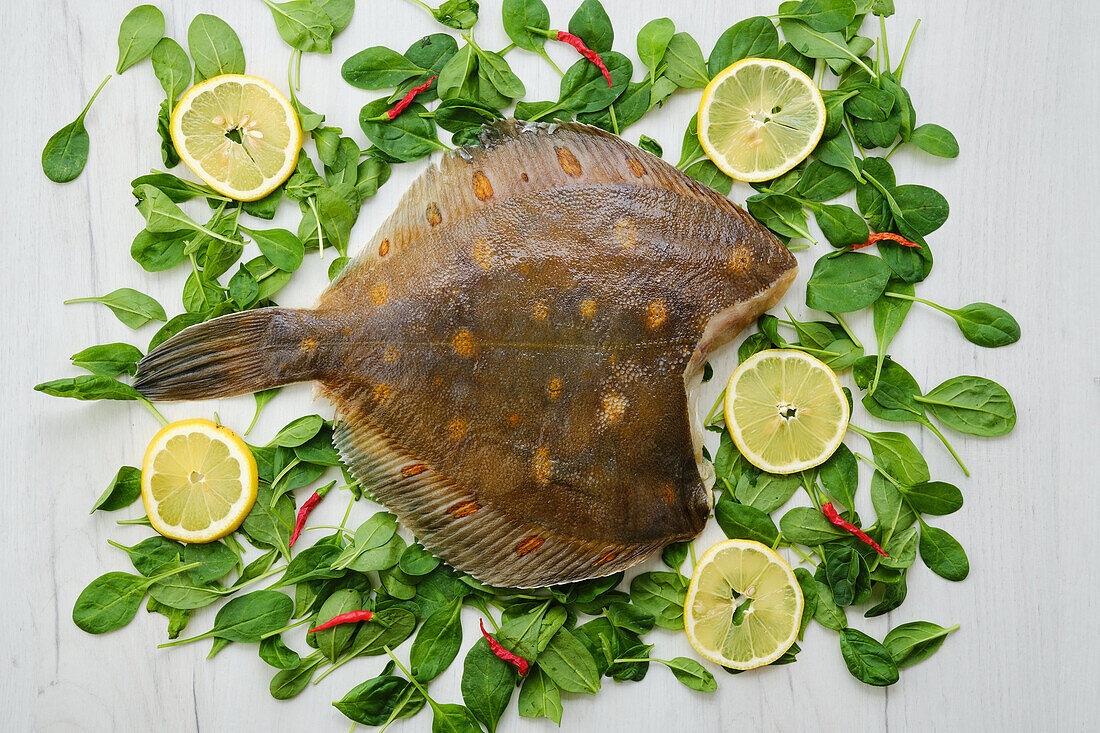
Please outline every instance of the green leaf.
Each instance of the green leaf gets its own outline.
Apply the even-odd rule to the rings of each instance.
[[[883,645],[864,633],[852,628],[845,628],[840,633],[841,652],[849,672],[855,677],[866,684],[877,686],[887,686],[896,683],[899,678],[898,669],[890,653]]]
[[[798,183],[797,190],[801,197],[816,202],[828,201],[839,197],[853,189],[856,183],[856,177],[847,170],[829,165],[819,160],[814,160],[805,169]]]
[[[893,298],[885,295],[874,302],[873,319],[877,345],[877,351],[875,375],[870,385],[869,392],[874,393],[877,386],[884,359],[889,346],[900,329],[911,307],[912,300]],[[914,287],[907,283],[891,283],[885,291],[889,292],[913,295]]]
[[[516,46],[522,49],[538,53],[544,53],[543,48],[546,41],[546,36],[529,31],[528,27],[544,30],[549,30],[549,13],[542,0],[504,0],[502,7],[503,26],[507,35]]]
[[[910,567],[915,560],[917,552],[918,531],[916,527],[910,527],[894,534],[884,543],[884,550],[889,556],[880,559],[880,566],[898,569],[904,569]]]
[[[894,485],[879,472],[875,471],[872,477],[870,488],[871,499],[877,518],[877,525],[881,532],[881,543],[888,545],[895,535],[908,528],[916,521],[916,516],[908,504],[904,502],[904,497]]]
[[[158,43],[164,36],[165,24],[164,16],[159,9],[151,5],[141,5],[134,8],[126,15],[121,24],[118,36],[119,57],[116,67],[116,73],[121,74],[129,68],[148,57]]]
[[[837,248],[865,243],[869,236],[869,231],[866,223],[860,215],[847,206],[836,204],[821,204],[813,209],[815,218],[824,235],[831,245]]]
[[[774,545],[779,536],[779,531],[770,517],[761,510],[734,502],[726,493],[715,505],[715,518],[725,534],[731,539],[746,539],[755,540],[769,546]]]
[[[969,562],[965,552],[960,543],[944,529],[923,525],[921,530],[919,542],[919,554],[926,566],[938,575],[946,579],[954,581],[960,581],[966,578],[969,573]]]
[[[141,351],[132,345],[123,343],[112,343],[89,347],[70,357],[73,365],[85,369],[95,375],[113,377],[125,374],[132,375],[136,373],[137,362],[143,357]]]
[[[312,627],[319,626],[342,614],[363,609],[363,598],[359,591],[349,588],[335,590],[321,605],[315,622],[311,622]],[[312,634],[315,645],[330,662],[335,662],[343,651],[351,641],[357,630],[357,624],[347,623],[318,631]]]
[[[736,62],[746,58],[775,58],[779,52],[779,36],[771,20],[757,15],[738,22],[724,31],[717,40],[707,62],[708,74],[713,77]]]
[[[86,164],[90,148],[90,139],[84,124],[84,120],[92,104],[110,77],[108,76],[99,86],[76,119],[51,136],[44,146],[41,157],[41,164],[44,174],[52,181],[59,183],[69,182],[79,176]]]
[[[854,455],[848,447],[842,443],[833,454],[819,469],[819,479],[822,485],[832,498],[838,501],[846,508],[850,510],[854,509],[854,497],[858,487],[858,464]]]
[[[499,658],[492,652],[486,639],[479,638],[467,654],[464,662],[461,686],[462,697],[468,709],[492,733],[496,730],[497,723],[510,701],[516,678],[515,667]]]
[[[963,504],[963,495],[957,487],[949,483],[937,481],[930,481],[901,489],[908,503],[914,510],[923,514],[936,515],[948,515],[960,509]]]
[[[593,656],[578,639],[567,629],[561,628],[552,638],[545,649],[538,657],[538,665],[558,688],[566,692],[594,694],[600,690],[600,679]]]
[[[386,99],[379,99],[364,106],[360,113],[360,125],[368,139],[382,151],[402,161],[411,161],[424,157],[440,147],[432,120],[423,118],[419,115],[426,111],[422,104],[414,103],[391,121],[381,122],[374,119],[383,115],[390,105]],[[442,84],[439,92],[443,93]]]
[[[261,639],[258,652],[260,657],[264,662],[277,669],[295,669],[303,662],[298,653],[288,647],[283,641],[280,635],[276,635]]]
[[[664,75],[679,86],[685,88],[703,88],[710,82],[710,76],[700,48],[696,40],[689,33],[681,32],[673,35],[667,46],[664,59],[667,65]]]
[[[904,572],[897,582],[885,585],[884,591],[880,602],[865,612],[864,617],[871,618],[883,615],[899,607],[904,601],[907,595],[907,586]],[[905,532],[913,532],[915,538],[916,528],[911,528]]]
[[[890,277],[890,269],[881,258],[857,252],[850,252],[834,257],[822,257],[817,260],[807,286],[807,305],[815,310],[845,313],[860,310],[872,304],[883,294]]]
[[[582,40],[587,47],[599,54],[606,53],[612,49],[614,33],[610,19],[602,4],[597,0],[584,0],[571,17],[568,26],[568,31]]]
[[[208,14],[197,14],[188,29],[188,44],[195,67],[195,83],[223,74],[243,74],[245,70],[245,60],[243,48],[237,35],[227,23],[216,16]]]
[[[190,60],[183,48],[174,40],[166,37],[161,39],[153,48],[151,52],[151,60],[154,73],[164,90],[170,106],[174,106],[176,100],[190,87],[192,75],[192,68]]]
[[[909,141],[922,150],[937,157],[954,158],[959,155],[959,146],[957,140],[951,132],[938,125],[927,123],[914,129]]]
[[[802,0],[788,10],[780,10],[780,16],[797,18],[816,30],[826,32],[844,30],[853,20],[856,16],[856,4],[851,0]]]
[[[636,47],[638,55],[643,64],[651,71],[650,77],[651,81],[656,80],[656,71],[664,57],[669,43],[675,32],[675,23],[667,17],[651,20],[642,27],[637,36]]]
[[[701,692],[714,692],[717,688],[717,684],[712,674],[698,662],[692,659],[684,657],[677,657],[662,663],[672,671],[676,679],[689,688]]]
[[[734,493],[736,499],[740,503],[754,508],[766,513],[770,513],[784,504],[792,497],[799,485],[799,478],[794,475],[781,475],[758,471],[747,471],[737,482]]]
[[[911,184],[894,187],[891,192],[899,210],[894,212],[896,217],[900,217],[904,221],[899,221],[899,228],[902,234],[912,239],[918,239],[940,228],[948,218],[949,212],[948,202],[940,193],[929,187]]]
[[[1012,399],[1005,388],[991,380],[975,376],[958,376],[943,382],[924,396],[916,398],[939,420],[960,432],[982,436],[1000,436],[1011,432],[1016,422],[1016,412]]]
[[[532,718],[545,717],[560,725],[563,710],[559,689],[549,677],[540,667],[536,666],[528,675],[521,687],[518,699],[518,711],[520,716]]]
[[[906,434],[894,432],[878,432],[865,435],[871,446],[875,462],[894,478],[905,485],[913,485],[931,480],[927,464],[917,448]]]
[[[902,624],[890,630],[884,639],[883,644],[899,668],[906,667],[928,658],[940,648],[949,633],[959,627],[945,628],[931,622],[917,621]]]
[[[838,631],[847,628],[847,621],[844,609],[835,603],[831,590],[827,584],[815,580],[818,600],[814,618],[825,627]]]
[[[646,572],[633,577],[630,586],[630,593],[633,603],[640,609],[654,616],[657,625],[671,630],[683,629],[683,605],[686,595],[686,583],[678,573],[662,572]]]
[[[597,67],[586,59],[580,59],[567,70],[560,83],[559,100],[553,108],[567,110],[575,114],[597,111],[609,105],[626,90],[632,71],[632,63],[626,56],[615,52],[607,52],[603,58],[613,85],[608,87],[607,81]]]
[[[114,511],[129,506],[141,496],[141,471],[137,467],[123,466],[116,474],[111,483],[94,504],[90,513],[97,510]]]
[[[794,573],[802,592],[804,601],[802,616],[800,621],[799,638],[801,640],[809,623],[814,617],[817,611],[818,601],[818,593],[817,582],[806,568],[794,568]]]
[[[306,658],[297,668],[279,671],[272,679],[269,688],[271,696],[277,700],[285,700],[294,697],[307,687],[317,669],[325,661],[318,651],[315,657]]]
[[[416,626],[416,618],[414,614],[402,608],[394,607],[377,611],[372,622],[360,624],[351,646],[344,654],[344,658],[352,658],[360,656],[373,656],[385,654],[385,647],[394,648],[411,636]]]
[[[285,557],[289,558],[288,545],[295,521],[294,502],[288,494],[282,494],[276,498],[269,483],[260,482],[257,498],[251,510],[242,524],[242,528],[252,543],[260,547],[277,550]]]
[[[272,14],[278,33],[288,45],[303,52],[330,53],[334,28],[328,15],[313,2],[306,0],[293,0],[289,2],[279,3],[264,0]]]
[[[64,378],[36,385],[35,390],[52,396],[65,397],[81,400],[143,400],[144,398],[132,387],[109,377],[93,375],[85,375],[72,378]]]
[[[410,717],[423,707],[426,701],[423,695],[410,681],[394,675],[384,674],[361,683],[333,704],[340,712],[357,723],[370,726],[380,726],[392,720]]]
[[[448,606],[441,607],[426,619],[417,634],[410,651],[410,664],[413,674],[418,681],[425,684],[439,675],[452,663],[459,651],[462,639],[462,632],[460,614],[462,603],[457,601]]]
[[[478,55],[478,65],[479,73],[483,72],[496,90],[505,97],[515,99],[523,97],[526,93],[524,85],[517,75],[512,71],[504,57],[493,52],[475,49]]]
[[[293,420],[281,429],[267,445],[267,447],[281,446],[286,447],[294,447],[302,445],[314,437],[321,429],[325,423],[324,419],[318,415],[310,415]]]
[[[780,520],[780,529],[783,536],[787,541],[808,546],[814,546],[837,539],[842,539],[848,535],[846,531],[834,525],[817,509],[810,507],[795,507],[787,512]]]
[[[842,545],[837,547],[831,547],[826,551],[825,576],[828,585],[833,594],[833,601],[840,606],[848,606],[863,602],[871,593],[869,573],[860,556],[852,547]]]
[[[74,623],[85,632],[96,634],[106,633],[125,626],[136,615],[149,584],[149,580],[143,577],[119,572],[111,572],[96,578],[79,595],[74,605],[72,616]]]

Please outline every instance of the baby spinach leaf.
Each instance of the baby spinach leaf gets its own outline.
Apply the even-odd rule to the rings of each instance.
[[[628,58],[616,52],[608,52],[602,56],[612,81],[612,87],[608,87],[607,82],[598,68],[585,59],[579,60],[567,70],[561,81],[559,102],[551,109],[565,109],[575,114],[597,111],[610,104],[625,90],[632,72],[632,64]],[[539,117],[545,116],[549,110],[540,113]]]
[[[383,46],[374,46],[363,50],[348,58],[341,67],[341,74],[345,81],[357,88],[369,90],[392,88],[411,78],[421,74],[426,70],[398,52]]]
[[[431,120],[422,118],[420,114],[426,111],[422,104],[414,103],[391,121],[382,122],[377,119],[390,107],[387,99],[378,99],[364,106],[360,113],[360,125],[368,139],[382,151],[402,161],[410,161],[419,159],[442,147],[436,136],[435,125]]]
[[[685,88],[703,88],[709,83],[710,79],[706,64],[697,41],[689,33],[681,32],[673,35],[667,46],[664,59],[667,65],[664,75],[679,86]]]
[[[258,652],[261,659],[266,663],[275,668],[284,670],[297,668],[302,662],[301,658],[298,653],[288,647],[279,635],[261,639]]]
[[[910,235],[915,232],[918,237],[926,236],[941,227],[949,216],[949,206],[946,200],[940,193],[929,187],[910,184],[894,187],[891,192],[900,211],[895,211],[895,216],[899,218],[899,226],[903,234]]]
[[[818,202],[828,201],[839,197],[853,188],[856,182],[855,176],[847,170],[829,165],[819,160],[814,160],[805,169],[798,183],[797,190],[800,196],[811,201]]]
[[[890,269],[881,258],[857,252],[849,252],[836,257],[823,257],[818,259],[807,284],[807,305],[815,310],[845,313],[860,310],[872,304],[883,294],[890,277]]]
[[[779,536],[779,532],[769,515],[758,509],[734,502],[725,492],[714,508],[716,521],[729,539],[748,539],[758,541],[769,546],[774,545]]]
[[[930,481],[901,489],[908,503],[914,510],[923,514],[938,515],[945,515],[953,513],[963,506],[963,495],[957,487],[949,483],[937,481]]]
[[[504,0],[502,7],[503,24],[505,32],[516,46],[525,50],[544,54],[545,36],[528,30],[529,27],[544,30],[549,30],[549,13],[542,0]]]
[[[242,528],[251,542],[259,547],[278,550],[283,557],[289,558],[288,542],[295,522],[294,503],[289,495],[283,494],[276,497],[269,483],[260,482],[256,502],[242,524]]]
[[[86,164],[90,148],[90,139],[84,124],[85,117],[99,93],[111,76],[107,76],[101,83],[76,119],[51,136],[43,148],[41,163],[44,174],[52,181],[59,183],[69,182],[79,176]]]
[[[803,0],[786,10],[780,9],[780,17],[797,18],[816,30],[826,32],[844,30],[853,20],[856,16],[856,6],[853,0]]]
[[[719,37],[707,61],[708,74],[713,77],[736,62],[746,58],[775,58],[779,51],[779,35],[771,20],[764,17],[756,16],[741,21],[726,29]]]
[[[119,58],[116,67],[116,73],[121,74],[129,68],[148,57],[158,43],[164,36],[165,22],[162,12],[153,5],[141,5],[134,8],[126,15],[121,24],[118,37]]]
[[[297,236],[287,230],[281,229],[259,230],[242,228],[258,246],[262,254],[270,260],[273,265],[284,271],[293,272],[301,265],[304,255],[304,246]]]
[[[602,54],[611,50],[614,38],[614,31],[608,14],[599,0],[584,0],[571,17],[568,26],[568,31],[582,40],[586,46],[597,53]]]
[[[315,656],[307,657],[298,667],[281,671],[275,674],[269,686],[270,693],[275,700],[285,700],[294,697],[307,687],[318,667],[325,661],[318,651]]]
[[[638,608],[654,616],[657,625],[671,630],[683,629],[683,605],[686,594],[686,587],[681,576],[677,573],[659,571],[639,574],[632,579],[630,586],[630,593],[632,601]]]
[[[113,343],[94,346],[85,349],[70,357],[73,365],[87,370],[93,374],[101,376],[112,377],[124,374],[135,375],[137,362],[143,357],[141,351],[132,345],[123,343]]]
[[[840,606],[848,606],[865,601],[870,595],[871,590],[868,570],[857,552],[851,547],[842,545],[834,548],[830,546],[826,551],[825,576],[828,585],[833,594],[833,601]]]
[[[950,379],[937,386],[925,396],[916,398],[920,403],[925,404],[935,417],[960,432],[982,436],[1002,436],[1012,431],[1016,421],[1016,411],[1011,397],[1005,388],[991,380],[975,376],[958,376]]]
[[[456,601],[449,605],[439,608],[425,620],[413,642],[410,652],[410,665],[415,678],[422,683],[426,683],[435,678],[447,668],[458,654],[462,639],[462,633],[460,616],[461,602]]]
[[[292,0],[288,2],[276,3],[269,0],[263,0],[271,12],[279,34],[288,45],[303,52],[330,53],[334,28],[328,15],[311,0]]]
[[[690,177],[716,190],[723,195],[728,195],[732,189],[732,179],[722,171],[709,159],[701,159],[684,169],[684,173]]]
[[[884,545],[884,550],[889,556],[880,559],[880,567],[899,569],[906,569],[914,563],[917,552],[918,531],[916,527],[910,527],[893,535]],[[905,598],[905,590],[903,585],[898,603]],[[904,584],[904,575],[897,582],[889,585]],[[891,594],[884,594],[883,602],[886,602]],[[882,610],[884,613],[893,608]]]
[[[951,132],[938,125],[927,123],[914,129],[909,140],[922,150],[938,157],[951,158],[957,157],[959,153],[959,146],[957,140]]]
[[[873,321],[877,344],[877,350],[875,374],[868,388],[869,394],[873,394],[877,388],[884,358],[891,342],[900,329],[912,305],[912,300],[892,298],[885,295],[874,302],[873,311]],[[913,285],[906,283],[891,283],[886,290],[892,292],[913,295],[915,291]]]
[[[787,512],[780,520],[780,530],[786,541],[803,545],[814,546],[830,541],[844,538],[847,534],[844,530],[834,525],[817,509],[810,507],[795,507]]]
[[[854,508],[854,496],[858,487],[858,465],[854,455],[848,447],[842,443],[833,454],[819,469],[818,475],[822,485],[832,498],[838,501],[846,508],[850,510]]]
[[[900,491],[887,479],[879,472],[875,470],[870,485],[870,494],[874,510],[878,519],[876,523],[880,530],[882,544],[889,544],[895,535],[910,527],[916,520],[916,516],[913,511],[905,501]]]
[[[890,653],[896,665],[900,668],[912,665],[927,658],[940,648],[950,632],[959,629],[957,625],[948,629],[930,622],[916,621],[902,624],[890,630],[884,639],[883,645]]]
[[[307,643],[311,635],[316,646],[329,661],[335,662],[343,651],[351,641],[357,630],[357,624],[345,623],[307,635]],[[359,591],[349,588],[335,590],[322,604],[318,612],[316,623],[310,622],[315,626],[321,625],[344,613],[361,610],[363,606],[363,599]]]
[[[825,627],[838,631],[847,628],[847,621],[844,609],[835,603],[831,589],[825,583],[815,580],[818,600],[814,615],[815,619]]]
[[[107,633],[126,625],[136,615],[149,584],[148,579],[142,577],[120,572],[111,572],[96,578],[82,591],[74,605],[72,617],[75,624],[84,631],[95,634]]]
[[[190,86],[192,75],[191,62],[183,48],[173,39],[166,37],[160,40],[153,48],[151,52],[151,59],[154,73],[164,90],[170,106],[174,106],[175,102],[186,90]]]
[[[78,377],[59,379],[37,385],[33,389],[52,396],[73,398],[80,400],[97,400],[101,399],[118,400],[143,400],[144,398],[132,387],[109,377],[93,375],[83,375]]]
[[[912,485],[930,480],[930,476],[926,462],[910,438],[903,433],[891,432],[878,432],[865,435],[871,446],[876,462],[892,476],[903,484]]]
[[[468,709],[492,733],[496,730],[497,723],[510,701],[516,678],[515,667],[499,658],[492,652],[486,639],[480,637],[467,654],[464,662],[461,686],[462,697]]]
[[[237,35],[227,23],[216,16],[208,14],[197,14],[188,28],[188,44],[195,67],[195,83],[222,74],[243,74],[245,70],[245,58],[243,48]]]
[[[646,135],[641,135],[639,141],[638,146],[642,149],[654,155],[659,158],[663,156],[663,149],[659,142],[652,138]]]
[[[839,204],[820,204],[812,209],[819,227],[831,245],[838,248],[866,242],[869,236],[869,231],[865,220],[857,213],[847,206]]]
[[[410,681],[394,675],[384,674],[361,683],[351,690],[340,700],[333,703],[334,707],[350,719],[363,725],[380,726],[392,720],[410,717],[419,711],[426,701],[423,695]]]
[[[701,692],[714,692],[717,688],[717,684],[712,674],[698,662],[692,659],[684,657],[677,657],[671,660],[652,660],[661,663],[670,669],[677,680],[689,688]]]
[[[411,636],[416,626],[416,615],[402,608],[396,607],[378,610],[372,622],[360,624],[351,646],[345,653],[343,658],[348,659],[360,656],[373,656],[385,654],[385,647],[394,648]]]
[[[806,219],[801,203],[793,197],[781,194],[766,193],[750,196],[746,201],[749,211],[763,224],[781,237],[813,239],[806,226]],[[821,258],[819,263],[827,258]]]
[[[537,666],[528,674],[521,687],[517,703],[519,716],[531,718],[545,717],[560,725],[563,710],[559,689],[543,670]]]
[[[558,688],[566,692],[594,694],[600,690],[600,679],[592,653],[567,629],[561,627],[551,639],[545,649],[538,657],[538,665]]]
[[[141,496],[141,471],[135,467],[123,466],[116,474],[111,483],[94,504],[90,512],[91,513],[97,510],[110,511],[115,511],[130,505]]]
[[[806,568],[795,568],[794,573],[803,594],[804,602],[799,631],[799,639],[801,640],[808,625],[815,615],[818,602],[817,582]]]
[[[879,642],[862,632],[851,628],[845,628],[840,633],[841,652],[849,672],[855,677],[866,684],[877,686],[886,686],[896,683],[899,678],[898,669],[889,651]]]
[[[354,0],[312,0],[314,5],[318,6],[328,17],[330,23],[333,27],[334,35],[344,30],[349,24],[353,16],[355,3]]]
[[[637,37],[636,46],[638,55],[643,64],[650,70],[650,82],[655,82],[657,70],[664,57],[669,43],[675,32],[675,24],[670,18],[659,18],[650,21],[640,30]]]
[[[507,62],[502,56],[493,52],[480,49],[475,46],[475,51],[478,56],[478,67],[479,73],[484,73],[491,84],[503,97],[514,99],[523,97],[526,93],[523,83],[516,74],[512,71]]]
[[[446,26],[461,30],[465,30],[473,27],[478,19],[479,5],[477,0],[446,0],[437,9],[428,8],[436,20]]]
[[[969,573],[969,562],[966,554],[960,543],[945,530],[927,525],[922,525],[919,542],[919,553],[922,560],[932,571],[946,579],[954,581],[960,581],[966,578]]]

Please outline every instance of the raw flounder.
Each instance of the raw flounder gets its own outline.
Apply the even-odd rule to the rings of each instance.
[[[709,465],[702,457],[702,431],[694,405],[705,357],[777,301],[795,277],[796,262],[785,246],[730,200],[618,137],[581,124],[531,124],[508,120],[486,130],[480,147],[450,152],[413,183],[396,210],[313,310],[269,308],[225,316],[183,331],[141,361],[135,386],[151,399],[197,399],[233,395],[311,379],[336,406],[334,442],[360,484],[397,515],[424,545],[453,566],[491,584],[528,588],[606,575],[635,564],[662,546],[698,535],[710,514]]]

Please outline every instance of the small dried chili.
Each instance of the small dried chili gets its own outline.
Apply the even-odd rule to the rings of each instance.
[[[315,492],[303,503],[298,512],[294,529],[288,544],[291,548],[299,536],[309,515],[324,497],[331,486],[320,489]]]
[[[822,505],[822,511],[832,524],[848,531],[862,541],[870,546],[879,554],[884,557],[890,557],[879,545],[864,532],[853,524],[842,519],[832,504],[827,502]]]
[[[309,630],[309,633],[314,633],[323,630],[328,629],[341,624],[350,623],[357,623],[363,621],[371,621],[374,615],[372,611],[365,610],[344,613],[336,616],[330,620],[316,627]]]
[[[556,40],[569,44],[579,52],[587,59],[598,67],[607,81],[609,87],[613,86],[608,69],[599,54],[588,48],[580,38],[568,32],[558,30],[556,36]]]
[[[479,620],[481,632],[486,639],[493,653],[499,658],[516,666],[521,677],[525,677],[529,670],[529,663],[523,658],[507,650],[491,635],[485,629],[483,620]]]
[[[879,232],[871,234],[865,243],[853,245],[851,249],[855,250],[870,246],[884,239],[893,241],[907,247],[916,248],[920,248],[919,244],[908,240],[897,234],[890,232]]]
[[[427,90],[438,77],[436,74],[423,84],[412,88],[394,107],[385,113],[391,121],[395,118],[409,106],[417,95]]]

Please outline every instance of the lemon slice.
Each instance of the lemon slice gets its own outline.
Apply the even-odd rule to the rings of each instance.
[[[724,411],[726,425],[737,448],[751,464],[770,473],[790,474],[817,466],[829,458],[843,440],[850,416],[849,405],[834,372],[819,360],[801,351],[784,349],[760,351],[742,363],[730,377],[725,394]]]
[[[267,81],[253,76],[227,74],[214,77],[194,86],[184,94],[172,114],[170,132],[173,143],[181,159],[207,184],[225,196],[244,201],[256,200],[270,193],[289,177],[295,168],[303,137],[297,116],[288,99]]]
[[[243,440],[229,429],[206,419],[189,419],[168,424],[156,434],[148,447],[143,461],[141,491],[146,512],[154,530],[167,537],[193,543],[209,542],[224,537],[240,525],[252,507],[257,495],[258,475],[255,459]]]
[[[807,157],[821,139],[826,120],[826,110],[821,94],[808,76],[786,62],[771,59],[749,58],[737,62],[718,74],[704,89],[698,113],[698,136],[706,155],[724,172],[735,179],[751,182],[770,180],[785,173]]]
[[[768,664],[782,656],[797,639],[804,603],[802,591],[789,565],[770,548],[756,541],[739,539],[720,542],[709,549],[698,562],[686,596],[684,611],[685,630],[691,644],[702,657],[727,667],[745,670]]]

